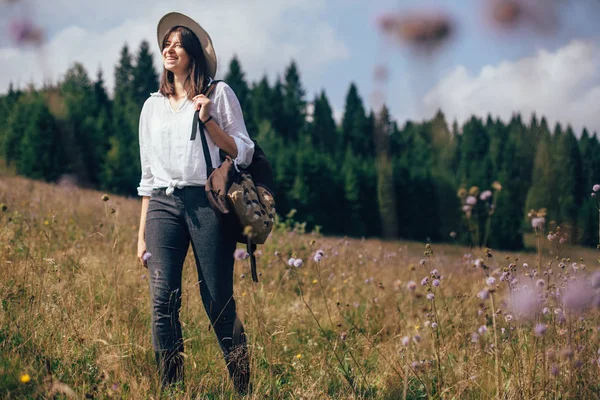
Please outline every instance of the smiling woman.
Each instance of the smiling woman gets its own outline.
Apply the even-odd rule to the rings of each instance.
[[[245,168],[250,162],[254,152],[254,144],[247,133],[238,99],[230,87],[225,82],[217,82],[209,97],[204,94],[216,73],[217,61],[210,37],[198,23],[180,13],[169,13],[159,21],[157,32],[164,67],[158,92],[152,94],[144,104],[140,117],[139,134],[142,175],[138,192],[143,198],[141,212],[137,254],[141,263],[149,270],[150,294],[152,305],[152,340],[161,379],[162,386],[183,385],[184,343],[179,315],[181,304],[182,269],[190,243],[193,248],[202,300],[224,355],[236,390],[247,394],[249,385],[249,364],[245,334],[236,312],[236,304],[233,298],[233,263],[237,237],[220,223],[209,204],[204,186],[210,173],[207,169],[207,157],[216,166],[221,164],[220,150],[233,157],[238,165]],[[204,152],[201,139],[188,138],[193,124],[202,125],[209,151]]]

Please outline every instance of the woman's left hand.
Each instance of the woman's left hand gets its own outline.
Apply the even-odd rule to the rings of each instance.
[[[196,96],[192,99],[194,103],[194,110],[200,110],[199,117],[200,121],[206,121],[210,116],[210,110],[212,102],[209,98],[202,94]]]

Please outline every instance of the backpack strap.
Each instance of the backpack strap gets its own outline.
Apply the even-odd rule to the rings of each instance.
[[[251,272],[253,282],[258,282],[258,279],[256,267],[256,258],[254,254],[254,253],[256,249],[256,244],[252,243],[251,237],[247,237],[247,251],[250,256]]]

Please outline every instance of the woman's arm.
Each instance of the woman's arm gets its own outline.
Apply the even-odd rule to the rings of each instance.
[[[140,217],[140,221],[138,235],[138,247],[137,256],[145,267],[147,267],[147,263],[148,262],[144,261],[143,257],[146,252],[145,234],[146,218],[149,202],[150,197],[144,196],[142,198],[142,204]]]
[[[212,120],[208,121],[205,125],[208,133],[218,147],[234,158],[237,164],[244,168],[251,163],[254,152],[254,143],[250,138],[246,129],[240,103],[232,89],[224,83],[219,83],[217,87],[214,91],[214,102],[209,99],[204,95],[200,95],[195,98],[195,108],[200,110],[199,117],[203,122],[209,119],[211,107],[215,107],[214,114],[218,115],[220,125]]]
[[[236,158],[238,155],[238,149],[234,139],[223,130],[219,126],[212,118],[205,126],[206,130],[212,139],[215,143],[215,145],[221,149],[226,153],[233,158]]]

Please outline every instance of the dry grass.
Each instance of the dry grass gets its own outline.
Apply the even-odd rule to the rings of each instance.
[[[505,320],[510,313],[507,285],[500,284],[490,300],[481,300],[476,296],[486,285],[484,272],[472,263],[484,253],[457,246],[437,244],[426,250],[424,243],[349,240],[306,234],[289,222],[273,235],[259,257],[260,284],[252,284],[247,263],[236,261],[235,297],[251,343],[254,399],[390,399],[445,398],[575,399],[598,398],[598,313],[590,310],[582,316],[567,312],[565,324],[552,311],[561,305],[548,296],[549,315],[535,314],[531,320]],[[0,176],[0,202],[8,207],[0,216],[0,397],[23,398],[71,397],[120,398],[159,398],[150,338],[148,281],[135,256],[140,200],[112,196],[104,203],[99,192],[50,185],[9,176]],[[209,399],[235,398],[218,345],[202,307],[190,254],[185,264],[182,318],[186,347],[186,392],[179,397]],[[521,267],[523,262],[536,266],[535,251],[521,254],[495,252],[486,261],[495,277],[510,263],[516,263],[518,280],[533,283]],[[596,266],[596,251],[574,247],[561,250],[564,256]],[[431,287],[435,300],[426,299],[427,288],[419,284],[435,268],[443,276],[440,287]],[[533,327],[541,321],[549,326],[546,335],[534,336]],[[554,262],[554,274],[545,291],[553,290],[561,271]],[[301,268],[289,268],[286,261],[292,256],[305,261]],[[488,329],[474,343],[471,336],[484,324]],[[311,258],[319,248],[326,254],[320,264]],[[414,293],[406,287],[409,280],[417,283]],[[29,383],[19,382],[24,373],[32,377]]]

